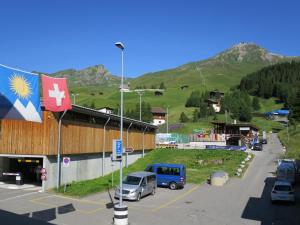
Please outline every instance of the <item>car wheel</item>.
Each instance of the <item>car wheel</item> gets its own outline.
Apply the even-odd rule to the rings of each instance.
[[[176,190],[177,188],[177,184],[174,182],[172,182],[169,184],[169,188],[172,190]]]
[[[151,194],[151,195],[155,195],[156,189],[157,188],[153,188]]]
[[[140,201],[141,197],[141,193],[140,192],[137,196],[136,201]]]

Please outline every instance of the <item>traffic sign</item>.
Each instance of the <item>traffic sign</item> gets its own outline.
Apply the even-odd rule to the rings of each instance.
[[[131,153],[135,150],[131,147],[127,147],[126,149],[125,147],[125,152],[127,153]]]
[[[47,174],[47,172],[45,168],[42,168],[40,171],[41,174]]]
[[[41,175],[41,180],[44,181],[48,180],[47,179],[46,175],[44,174]]]
[[[70,160],[71,162],[70,157],[63,157],[63,167],[69,167],[70,165]]]
[[[122,154],[123,153],[122,146],[122,140],[116,139],[114,139],[113,142],[113,160],[122,160]]]

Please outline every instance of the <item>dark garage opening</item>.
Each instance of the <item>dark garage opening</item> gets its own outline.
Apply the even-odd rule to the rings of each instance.
[[[31,184],[40,186],[42,185],[40,169],[41,171],[43,164],[43,159],[41,158],[37,158],[23,157],[21,158],[7,158],[6,161],[8,164],[3,172],[10,173],[21,173],[22,181],[23,184]],[[5,175],[1,177],[4,182],[12,183],[16,183],[16,177],[12,175]]]

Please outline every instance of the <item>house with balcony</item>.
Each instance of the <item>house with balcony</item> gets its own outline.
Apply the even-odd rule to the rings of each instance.
[[[152,107],[151,112],[153,116],[153,125],[161,125],[165,123],[166,123],[166,113],[165,109],[164,109],[160,107]]]

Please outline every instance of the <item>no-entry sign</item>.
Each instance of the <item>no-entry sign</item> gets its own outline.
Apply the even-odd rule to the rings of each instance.
[[[69,167],[70,165],[70,160],[71,162],[70,157],[63,157],[63,167]]]

